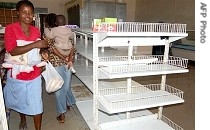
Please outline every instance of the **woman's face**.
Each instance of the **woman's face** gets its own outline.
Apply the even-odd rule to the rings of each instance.
[[[19,19],[19,21],[25,23],[25,24],[29,24],[33,22],[34,12],[32,7],[26,5],[22,5],[17,12]]]

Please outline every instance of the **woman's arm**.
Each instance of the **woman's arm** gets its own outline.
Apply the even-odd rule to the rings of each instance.
[[[23,46],[17,46],[10,51],[8,52],[13,56],[23,54],[35,48],[46,48],[47,46],[47,42],[44,40],[40,40],[36,41],[30,44]]]
[[[57,47],[53,47],[53,53],[55,54],[60,58],[67,62],[66,57],[61,54],[56,48]]]
[[[18,46],[17,40],[20,40],[21,38],[20,39],[18,38],[23,36],[17,32],[19,31],[19,30],[12,26],[8,25],[5,30],[5,35],[4,42],[5,40],[4,44],[6,51],[10,53],[13,56],[23,54],[35,48],[46,48],[47,46],[47,42],[44,40],[38,40],[29,44],[21,46]],[[35,30],[32,30],[36,38],[39,38],[40,34],[39,30],[37,29],[33,29]]]

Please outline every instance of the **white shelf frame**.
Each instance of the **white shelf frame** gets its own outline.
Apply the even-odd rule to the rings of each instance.
[[[3,95],[3,89],[1,89],[0,92],[0,129],[3,130],[8,130],[8,123],[6,115],[5,106]],[[5,27],[0,27],[0,35],[3,35],[5,32]],[[0,79],[0,88],[4,88],[3,87]],[[0,43],[1,44],[4,44],[2,43],[1,42],[0,40]],[[1,48],[0,48],[1,51],[3,49]]]
[[[172,124],[168,129],[182,130],[182,128],[177,125],[169,120],[162,115],[163,107],[165,105],[175,104],[184,102],[183,95],[180,97],[176,95],[175,97],[180,98],[174,102],[168,101],[171,103],[152,105],[154,106],[143,106],[132,109],[129,107],[125,110],[121,110],[117,109],[114,111],[107,110],[108,107],[102,103],[101,104],[102,99],[107,99],[107,95],[101,95],[101,91],[99,79],[108,79],[123,78],[123,77],[127,79],[126,94],[134,96],[132,93],[132,78],[130,77],[141,76],[158,75],[162,75],[161,82],[159,86],[160,90],[164,90],[168,87],[166,84],[166,74],[179,73],[185,73],[189,71],[186,67],[174,66],[178,68],[173,68],[164,70],[161,66],[160,69],[162,70],[156,69],[156,71],[148,72],[148,70],[145,70],[144,74],[139,74],[143,72],[136,72],[127,74],[120,77],[120,73],[109,76],[110,72],[105,69],[100,69],[104,67],[104,66],[100,64],[98,57],[103,56],[106,48],[110,46],[127,46],[128,48],[127,54],[129,58],[128,59],[128,64],[132,63],[133,49],[134,46],[165,45],[165,50],[162,62],[163,65],[169,63],[168,55],[170,42],[175,41],[182,38],[187,36],[186,29],[186,24],[159,24],[161,23],[153,24],[147,24],[141,23],[140,25],[147,27],[143,30],[138,31],[132,30],[127,31],[108,32],[103,30],[99,32],[92,32],[88,29],[85,30],[81,29],[77,32],[75,29],[76,34],[85,35],[85,42],[81,37],[79,43],[78,41],[76,47],[79,47],[78,53],[87,58],[85,60],[87,66],[88,60],[93,61],[93,84],[92,82],[93,88],[91,89],[93,93],[93,102],[92,100],[93,106],[93,118],[91,122],[91,129],[105,129],[105,125],[101,124],[99,117],[100,110],[106,113],[111,113],[126,112],[125,119],[131,123],[138,118],[131,118],[132,111],[130,110],[142,109],[150,107],[158,107],[158,112],[155,117],[158,121],[162,120],[166,120]],[[165,29],[160,30],[156,30],[146,29],[150,26],[153,26],[162,27]],[[88,37],[93,39],[93,43],[89,45],[88,41]],[[118,51],[115,56],[123,56],[122,50],[119,54]],[[170,38],[161,39],[160,36],[167,36]],[[183,59],[184,64],[187,64],[187,59]],[[113,53],[109,54],[106,56],[113,56]],[[108,124],[112,124],[115,122],[107,122]],[[140,39],[144,43],[139,43]],[[117,42],[112,43],[113,39]],[[110,128],[114,128],[113,124],[111,126]],[[147,121],[144,119],[143,124]],[[179,92],[183,94],[182,90]],[[86,122],[89,124],[90,120]],[[130,24],[129,22],[124,24]],[[180,27],[177,30],[176,27]],[[109,87],[104,89],[110,89]],[[102,72],[102,76],[100,76]],[[106,24],[107,23],[101,23]]]

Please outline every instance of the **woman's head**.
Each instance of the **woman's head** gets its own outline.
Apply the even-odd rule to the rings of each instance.
[[[34,8],[33,4],[29,1],[25,0],[20,0],[22,1],[19,1],[16,5],[17,14],[20,22],[27,24],[28,24],[32,23],[34,15]]]
[[[57,26],[56,21],[56,14],[54,13],[50,13],[46,16],[45,21],[46,24],[48,25],[45,25],[51,28],[56,27]]]

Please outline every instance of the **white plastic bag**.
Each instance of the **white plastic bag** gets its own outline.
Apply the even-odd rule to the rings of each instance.
[[[48,93],[54,92],[60,89],[62,86],[64,82],[64,80],[62,78],[55,69],[49,61],[47,64],[46,62],[46,70],[42,72],[42,75],[45,80],[45,84],[46,90]]]

